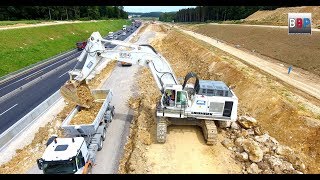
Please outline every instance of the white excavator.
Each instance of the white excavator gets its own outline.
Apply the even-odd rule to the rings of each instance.
[[[160,54],[150,45],[136,45],[115,40],[107,40],[102,38],[99,32],[93,32],[89,39],[86,47],[80,56],[78,60],[82,61],[87,54],[86,61],[82,69],[69,72],[70,79],[61,89],[61,93],[63,97],[80,105],[86,107],[86,104],[81,104],[76,92],[78,85],[85,82],[94,71],[96,66],[100,61],[111,60],[117,60],[123,62],[141,65],[149,68],[158,87],[162,94],[162,96],[156,107],[157,143],[166,143],[167,126],[172,125],[197,125],[201,127],[207,144],[211,145],[216,143],[217,131],[216,121],[218,125],[223,123],[236,121],[237,115],[238,99],[232,90],[223,81],[204,80],[200,80],[195,73],[191,72],[186,75],[183,84],[180,84],[166,59]],[[104,43],[109,43],[124,47],[116,50],[109,50],[104,47]],[[195,82],[193,83],[188,82],[192,77]]]

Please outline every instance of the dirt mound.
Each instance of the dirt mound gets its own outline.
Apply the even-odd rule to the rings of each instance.
[[[287,25],[288,23],[288,13],[312,13],[312,26],[313,28],[320,27],[320,6],[304,6],[300,7],[294,7],[278,8],[274,10],[266,10],[258,11],[249,16],[245,19],[245,22],[250,22],[258,24],[279,25]]]
[[[90,124],[94,121],[102,105],[102,103],[100,102],[93,102],[90,108],[89,109],[85,108],[79,108],[81,109],[73,118],[70,122],[70,125]]]

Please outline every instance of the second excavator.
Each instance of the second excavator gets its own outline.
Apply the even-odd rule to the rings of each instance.
[[[64,97],[85,107],[87,106],[77,95],[77,88],[80,84],[85,82],[97,66],[98,62],[108,60],[117,60],[123,62],[141,65],[149,68],[158,87],[162,94],[161,98],[156,107],[157,141],[163,144],[166,140],[167,126],[172,125],[197,125],[201,127],[207,144],[216,144],[217,128],[216,123],[236,121],[237,115],[238,99],[232,90],[223,81],[204,80],[200,80],[194,72],[188,73],[185,77],[183,84],[180,84],[166,59],[160,54],[150,45],[136,45],[115,40],[107,40],[102,38],[99,32],[93,32],[83,53],[80,55],[79,60],[83,60],[86,54],[87,56],[86,61],[82,70],[70,72],[70,80],[61,89],[61,93]],[[110,43],[126,48],[114,50],[105,49],[104,43]],[[190,83],[190,79],[194,79],[194,83]]]

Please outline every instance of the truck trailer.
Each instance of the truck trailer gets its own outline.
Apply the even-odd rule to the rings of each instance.
[[[114,108],[111,104],[112,97],[113,95],[111,90],[101,90],[97,89],[91,91],[95,102],[102,103],[102,105],[97,115],[91,124],[70,125],[70,121],[81,111],[81,107],[77,105],[69,114],[62,123],[61,127],[64,131],[65,137],[59,138],[54,135],[47,142],[47,146],[45,151],[41,158],[37,160],[38,168],[43,171],[44,174],[90,174],[96,159],[96,153],[103,148],[103,141],[106,140],[106,131],[114,116]]]

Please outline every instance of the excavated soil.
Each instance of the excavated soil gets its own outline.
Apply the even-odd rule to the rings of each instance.
[[[161,32],[159,37],[163,38],[153,41],[152,45],[168,60],[175,73],[178,78],[183,78],[190,71],[196,72],[200,79],[224,81],[228,85],[232,85],[235,93],[239,99],[238,115],[248,115],[254,117],[257,121],[259,126],[263,131],[276,139],[280,143],[293,149],[298,159],[305,163],[305,167],[300,165],[297,169],[304,173],[320,173],[320,140],[319,136],[320,128],[319,124],[320,118],[319,114],[315,114],[307,109],[304,103],[296,100],[296,96],[287,88],[266,75],[262,74],[257,70],[251,68],[235,58],[213,47],[205,45],[197,40],[178,32],[171,30],[165,32],[157,27],[151,27]],[[144,79],[139,81],[139,90],[141,92],[139,97],[130,101],[129,104],[135,111],[135,117],[131,128],[128,142],[125,148],[125,154],[121,162],[119,169],[119,173],[154,173],[181,172],[186,173],[190,172],[203,173],[242,173],[241,168],[238,161],[233,158],[233,154],[228,155],[228,151],[217,151],[216,155],[212,150],[218,147],[214,146],[209,148],[203,144],[203,149],[197,145],[192,137],[198,137],[195,132],[191,137],[187,132],[191,133],[190,129],[181,127],[169,127],[167,142],[164,144],[155,144],[155,105],[160,97],[159,91],[155,89],[156,85],[151,75],[146,68],[139,75]],[[196,168],[197,164],[203,164],[205,163],[216,166],[220,163],[224,164],[224,168],[220,170],[216,169]],[[221,137],[225,137],[226,132],[223,130],[219,130],[218,142],[221,142]],[[195,160],[189,156],[199,156]],[[204,137],[200,136],[198,141],[202,141]],[[228,158],[224,162],[222,158]],[[212,152],[207,154],[203,152]],[[183,159],[181,154],[185,155]],[[178,139],[171,139],[174,137]]]
[[[99,102],[94,102],[90,105],[92,106],[88,109],[89,108],[80,108],[80,111],[74,116],[70,122],[70,125],[90,124],[92,124],[100,109],[103,103]]]
[[[59,137],[63,137],[63,131],[61,127],[60,127],[62,122],[68,115],[75,106],[74,104],[66,104],[62,111],[58,113],[56,117],[50,122],[43,127],[39,128],[38,132],[35,135],[32,143],[26,146],[21,149],[16,150],[16,155],[12,157],[12,159],[6,163],[2,164],[0,167],[0,174],[23,174],[27,172],[31,167],[35,165],[37,159],[41,157],[44,152],[46,147],[45,145],[48,138],[55,134]],[[94,89],[100,87],[101,85],[100,81],[108,78],[115,65],[116,64],[111,62],[91,81],[94,82],[90,84],[90,88]],[[28,138],[30,137],[25,137]]]
[[[288,67],[293,64],[293,68],[298,67],[313,73],[319,76],[320,74],[320,42],[319,44],[320,36],[320,32],[313,32],[311,36],[288,35],[288,30],[283,28],[254,27],[237,25],[200,25],[193,27],[195,32],[220,40],[248,51],[249,52],[253,52],[267,58],[271,58],[284,63]]]
[[[91,109],[91,106],[93,106],[93,103],[94,99],[91,92],[89,87],[88,85],[84,83],[77,87],[77,95],[79,98],[80,103],[84,105],[88,105]]]
[[[302,6],[300,7],[294,7],[278,8],[274,10],[266,10],[258,11],[249,16],[245,19],[244,23],[255,24],[278,25],[288,26],[288,13],[311,13],[312,19],[312,27],[315,28],[319,28],[320,26],[320,6]]]

